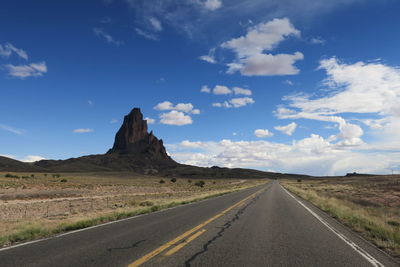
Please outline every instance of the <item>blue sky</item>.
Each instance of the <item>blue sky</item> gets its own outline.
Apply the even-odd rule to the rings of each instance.
[[[400,67],[399,2],[390,0],[297,0],[230,0],[146,1],[142,0],[40,1],[4,0],[0,5],[0,90],[2,103],[0,107],[0,154],[26,161],[34,161],[42,158],[61,159],[105,152],[112,146],[114,135],[126,114],[134,107],[140,107],[156,135],[164,140],[169,153],[179,162],[204,166],[246,167],[272,171],[330,175],[354,172],[388,173],[400,170],[400,143],[396,137],[400,130]]]

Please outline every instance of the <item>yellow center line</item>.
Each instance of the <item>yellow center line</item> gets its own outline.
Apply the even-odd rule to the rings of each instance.
[[[178,251],[192,241],[202,234],[207,230],[203,229],[197,232],[193,235],[191,236],[183,242],[178,245],[177,245],[173,248],[165,253],[164,255],[166,256],[170,256],[177,252]]]
[[[204,222],[191,229],[179,236],[156,249],[128,265],[128,267],[136,267],[146,262],[171,246],[175,244],[188,236],[202,228],[213,221],[224,215],[231,210],[237,207],[243,203],[247,200],[251,198],[265,189],[264,188],[259,190],[251,195],[245,198],[216,215]]]

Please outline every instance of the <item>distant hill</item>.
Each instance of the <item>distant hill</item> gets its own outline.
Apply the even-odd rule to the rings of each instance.
[[[304,178],[308,176],[275,173],[258,171],[258,170],[234,168],[235,169],[216,167],[206,168],[180,164],[174,161],[167,153],[162,140],[155,137],[152,132],[148,133],[147,121],[143,119],[140,109],[134,108],[129,114],[124,117],[124,122],[116,134],[113,147],[106,154],[91,155],[63,160],[43,160],[30,164],[11,159],[0,157],[0,171],[29,171],[66,172],[87,172],[130,171],[143,174],[171,177],[204,178]]]
[[[30,172],[43,171],[42,167],[35,166],[32,164],[23,162],[9,158],[1,156],[0,157],[0,171],[6,171],[25,172]]]

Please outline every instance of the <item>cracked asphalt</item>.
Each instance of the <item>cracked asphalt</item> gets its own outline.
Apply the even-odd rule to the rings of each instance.
[[[5,250],[0,250],[0,266],[127,266],[133,263],[134,266],[161,266],[371,266],[375,266],[330,230],[293,198],[281,187],[276,180],[266,185],[233,193],[216,198],[129,219]],[[298,199],[335,229],[359,246],[382,266],[400,266],[396,261],[336,221],[306,202]]]

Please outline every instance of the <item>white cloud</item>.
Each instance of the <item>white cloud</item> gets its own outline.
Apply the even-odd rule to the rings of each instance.
[[[240,59],[259,54],[266,50],[270,51],[274,48],[287,37],[292,35],[295,36],[300,36],[300,31],[299,31],[293,27],[288,18],[278,19],[277,18],[265,23],[261,23],[249,29],[246,35],[238,38],[235,38],[220,45],[222,46],[220,47],[232,49],[237,54]]]
[[[149,117],[145,117],[144,120],[146,120],[148,124],[154,124],[155,123],[155,119],[153,119]]]
[[[235,94],[236,95],[252,95],[252,91],[248,89],[244,89],[239,87],[233,87],[233,91]]]
[[[304,59],[304,55],[299,52],[295,52],[293,55],[289,54],[279,54],[275,55],[269,54],[256,54],[252,56],[240,60],[240,63],[230,64],[229,63],[227,73],[231,74],[239,70],[241,74],[245,76],[262,76],[285,75],[294,75],[299,73],[299,69],[297,69],[294,65],[296,61]]]
[[[28,56],[27,52],[22,49],[16,48],[13,44],[9,43],[6,43],[4,46],[0,44],[0,56],[7,57],[7,58],[11,56],[14,53],[18,56],[23,59],[28,60]]]
[[[311,38],[310,41],[311,44],[318,44],[322,45],[326,43],[326,40],[325,40],[320,37],[313,37],[315,38]]]
[[[93,129],[87,128],[81,128],[73,130],[74,133],[89,133],[94,131]]]
[[[207,1],[203,2],[205,8],[212,11],[216,10],[222,7],[222,1],[220,0],[205,0]]]
[[[24,132],[23,131],[14,127],[8,125],[2,124],[0,122],[0,129],[5,131],[20,135]]]
[[[174,109],[174,107],[172,103],[168,101],[164,101],[164,102],[159,103],[153,108],[156,110],[170,110]]]
[[[152,33],[150,33],[139,28],[135,28],[136,33],[141,36],[145,37],[146,39],[153,40],[159,40],[158,36]]]
[[[117,119],[113,119],[109,122],[113,124],[118,122],[118,120]]]
[[[193,109],[192,111],[191,109],[191,114],[197,115],[201,113],[202,112],[198,109]]]
[[[175,125],[179,126],[191,124],[193,123],[192,119],[189,115],[185,115],[184,113],[180,111],[172,110],[171,112],[165,113],[160,114],[160,122],[163,124],[171,125]]]
[[[182,141],[179,145],[186,148],[198,148],[202,146],[203,145],[202,142],[196,141],[198,142],[192,142],[188,140],[183,140],[185,141]]]
[[[290,36],[300,36],[300,31],[294,28],[288,18],[277,19],[277,18],[268,22],[259,24],[249,29],[246,35],[228,41],[221,44],[221,47],[233,50],[236,55],[236,60],[227,64],[228,68],[227,73],[232,74],[238,71],[243,75],[250,76],[292,75],[298,74],[299,70],[294,65],[296,61],[304,59],[304,55],[300,52],[296,52],[293,54],[279,54],[275,55],[263,52],[273,50],[276,46],[286,38]]]
[[[210,48],[208,55],[204,55],[199,57],[199,59],[200,59],[207,62],[212,64],[216,64],[217,62],[215,58],[215,52],[216,48],[212,48],[211,50]]]
[[[117,46],[124,44],[122,41],[116,40],[109,34],[105,32],[102,28],[93,28],[93,31],[95,35],[103,38],[109,43],[111,43]]]
[[[290,86],[293,86],[295,84],[290,80],[285,80],[283,83]]]
[[[217,85],[216,85],[213,90],[213,93],[216,95],[222,95],[231,94],[232,92],[227,86]]]
[[[249,97],[244,97],[242,98],[235,98],[228,100],[230,101],[225,101],[221,103],[217,102],[218,103],[212,103],[212,106],[216,107],[233,108],[237,108],[245,106],[249,104],[252,104],[256,102],[251,98]]]
[[[155,31],[159,32],[163,30],[161,22],[157,19],[153,17],[152,17],[148,19],[150,20],[149,21],[152,26],[154,30]]]
[[[254,135],[259,138],[273,137],[273,133],[266,129],[257,129],[254,131]]]
[[[41,62],[37,63],[31,63],[27,65],[17,65],[7,64],[3,66],[8,70],[8,75],[17,78],[24,79],[28,77],[36,77],[43,76],[43,74],[47,72],[47,66],[45,62]]]
[[[325,96],[312,98],[304,93],[285,97],[288,102],[288,107],[279,107],[275,113],[279,118],[294,119],[302,118],[330,122],[338,125],[339,133],[329,138],[342,146],[364,146],[364,142],[361,138],[365,132],[360,125],[348,122],[344,117],[348,113],[354,114],[352,120],[364,123],[365,127],[369,127],[370,133],[374,135],[375,141],[368,145],[379,149],[386,148],[399,149],[400,145],[393,139],[393,134],[400,129],[400,114],[399,110],[400,102],[400,69],[396,67],[391,67],[375,61],[367,63],[359,62],[352,64],[346,64],[334,57],[329,59],[321,60],[319,69],[326,70],[327,77],[324,81],[324,91],[330,91]],[[362,113],[360,120],[356,117]]]
[[[27,155],[27,156],[21,159],[21,161],[26,162],[34,162],[42,160],[46,159],[45,158],[41,156],[35,155]]]
[[[294,132],[296,130],[297,124],[294,122],[292,122],[287,125],[283,126],[275,126],[274,129],[280,131],[285,134],[291,136]]]
[[[211,91],[211,89],[206,85],[202,86],[202,87],[200,91],[201,92],[206,93],[210,93]]]
[[[289,145],[264,141],[240,141],[222,140],[218,142],[203,142],[199,141],[193,142],[187,140],[176,145],[166,145],[174,159],[181,163],[202,166],[213,166],[254,168],[268,170],[272,169],[280,172],[293,173],[301,173],[315,175],[343,175],[349,172],[370,173],[389,173],[391,167],[400,165],[400,152],[386,153],[377,152],[365,154],[352,151],[331,143],[322,137],[316,134],[311,134],[309,137],[296,141]]]
[[[91,107],[93,105],[93,101],[92,100],[88,100],[88,103]]]
[[[178,104],[174,106],[174,104],[168,101],[165,101],[160,103],[155,106],[154,107],[155,110],[165,111],[166,110],[172,110],[181,111],[187,113],[196,114],[200,114],[200,110],[198,109],[194,109],[194,108],[193,104],[189,103],[178,103]]]
[[[192,111],[194,107],[193,106],[191,103],[180,103],[176,105],[174,109],[180,111],[184,111],[182,112],[188,113]]]

